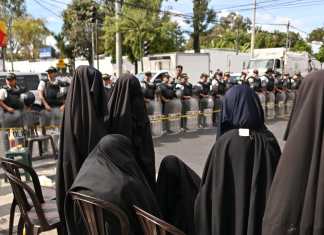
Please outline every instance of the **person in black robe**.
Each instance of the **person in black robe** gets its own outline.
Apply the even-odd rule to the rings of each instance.
[[[64,215],[64,203],[65,197],[85,159],[102,137],[106,135],[107,131],[104,124],[104,116],[107,115],[107,102],[100,72],[92,67],[88,66],[79,66],[76,70],[67,95],[61,130],[59,154],[56,173],[56,198],[61,221],[65,222]]]
[[[108,107],[107,128],[110,134],[119,134],[124,135],[132,140],[136,152],[135,157],[138,164],[142,170],[147,180],[153,191],[155,191],[155,186],[156,182],[155,177],[155,155],[149,119],[145,110],[144,97],[138,79],[132,75],[128,74],[123,74],[117,81],[114,87],[112,94],[108,103]]]
[[[221,136],[227,131],[232,129],[245,128],[254,129],[252,130],[266,129],[264,122],[264,115],[262,107],[259,99],[257,95],[251,88],[240,85],[236,87],[229,90],[224,97],[222,104],[221,117],[218,127],[217,133],[217,137]]]
[[[195,222],[196,234],[213,235],[261,235],[262,219],[268,194],[271,184],[281,152],[280,148],[273,134],[268,130],[264,124],[264,116],[261,105],[254,91],[248,86],[239,85],[230,89],[225,95],[223,105],[222,135],[218,138],[209,155],[203,174],[200,190],[197,196],[195,204]]]
[[[133,208],[133,204],[153,215],[161,218],[160,211],[155,196],[151,190],[141,169],[138,165],[135,156],[136,152],[131,141],[127,137],[120,135],[114,134],[103,137],[84,162],[70,190],[71,191],[84,194],[106,201],[111,202],[125,212],[128,218],[130,227],[129,232],[130,235],[143,235],[143,231]],[[83,223],[80,216],[75,216],[75,207],[69,195],[66,200],[65,209],[69,234],[86,234]],[[108,234],[120,234],[119,227],[119,223],[114,220],[116,219],[105,212],[104,219],[109,224],[108,228]]]
[[[165,157],[161,162],[157,181],[157,193],[156,193],[159,205],[161,209],[165,221],[177,227],[188,235],[196,235],[194,228],[194,206],[195,199],[199,190],[200,182],[200,177],[182,161],[175,156],[170,155]]]
[[[320,235],[324,234],[324,92],[324,71],[320,71],[308,75],[303,81],[298,91],[294,107],[287,128],[285,136],[286,142],[274,179],[270,192],[263,221],[262,234],[265,235],[285,234],[298,235]]]
[[[262,218],[266,200],[266,196],[272,180],[280,154],[280,148],[275,138],[264,124],[264,117],[261,105],[254,91],[247,86],[239,85],[230,89],[224,98],[224,118],[225,128],[213,147],[208,158],[201,183],[198,175],[180,160],[173,156],[164,158],[160,167],[157,183],[157,196],[161,210],[167,221],[190,235],[198,234],[209,235],[260,235]]]

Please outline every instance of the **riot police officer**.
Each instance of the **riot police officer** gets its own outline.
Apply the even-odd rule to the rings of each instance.
[[[111,77],[111,75],[107,74],[103,74],[102,77],[104,88],[106,96],[106,98],[107,96],[109,101],[109,97],[110,99],[112,93],[113,85]]]
[[[190,103],[193,93],[193,89],[192,84],[188,81],[189,79],[188,75],[184,73],[181,74],[180,84],[177,85],[177,86],[181,91],[181,102],[182,106],[181,112],[182,116],[186,115],[187,112],[191,110],[191,101]],[[183,130],[187,130],[187,119],[186,117],[182,117],[181,120],[181,128],[183,128]]]
[[[170,77],[168,74],[164,74],[162,77],[162,83],[159,85],[160,95],[162,106],[162,113],[165,117],[166,116],[172,113],[172,105],[168,104],[175,98],[175,92],[172,85],[170,83]],[[163,129],[167,131],[169,131],[168,121],[167,120],[163,120]]]
[[[2,125],[3,128],[7,128],[22,127],[22,112],[24,105],[21,100],[21,96],[26,90],[22,87],[17,85],[16,75],[13,73],[9,73],[6,77],[6,84],[0,91],[0,106],[3,110]],[[3,137],[4,145],[6,152],[9,148],[8,137],[8,133],[6,129],[2,135]]]
[[[183,67],[182,65],[178,65],[176,66],[175,77],[174,82],[177,83],[181,83],[181,76],[183,72]]]
[[[58,78],[57,71],[56,67],[51,67],[46,71],[48,74],[48,79],[40,81],[38,88],[38,94],[43,105],[45,109],[41,111],[40,124],[42,126],[42,130],[43,134],[46,134],[45,126],[56,126],[60,125],[63,117],[64,105],[64,99],[66,95],[67,91],[66,87],[68,86],[68,82]]]
[[[152,74],[151,72],[147,72],[144,74],[144,78],[142,82],[141,80],[141,85],[145,103],[148,116],[149,115],[153,115],[154,111],[153,103],[152,102],[154,101],[155,95],[156,86],[152,83],[151,84]]]
[[[222,96],[225,95],[226,89],[227,91],[227,83],[228,77],[226,73],[226,77],[224,76],[223,78],[223,73],[221,72],[219,72],[216,79],[217,83],[217,94]]]
[[[302,81],[302,77],[300,73],[296,73],[293,77],[292,84],[292,89],[294,90],[298,90]]]
[[[275,79],[273,73],[274,75],[274,71],[270,68],[268,68],[266,72],[265,76],[267,79],[266,90],[269,92],[273,92],[275,88]]]
[[[210,96],[211,88],[210,90],[211,85],[208,81],[208,75],[204,73],[202,73],[200,77],[200,81],[197,84],[197,85],[200,89],[199,100],[199,109],[201,116],[200,114],[199,119],[200,127],[206,127],[206,121],[204,115],[204,110],[208,108],[208,100]]]

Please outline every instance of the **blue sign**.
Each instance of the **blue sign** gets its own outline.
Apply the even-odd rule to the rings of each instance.
[[[39,57],[42,58],[51,58],[53,53],[53,48],[51,47],[43,47],[45,48],[40,48],[39,51]]]

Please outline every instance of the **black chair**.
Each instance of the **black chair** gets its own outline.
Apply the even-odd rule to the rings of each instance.
[[[133,207],[136,213],[137,217],[141,224],[144,232],[144,235],[164,235],[168,234],[175,235],[184,235],[186,234],[174,226],[152,215],[138,207],[134,205]]]
[[[109,202],[94,198],[90,196],[75,192],[69,192],[72,199],[77,205],[81,213],[81,215],[86,227],[86,229],[89,235],[106,235],[105,228],[104,215],[104,211],[107,211],[119,221],[119,227],[120,235],[128,235],[129,227],[129,223],[127,215],[120,209],[115,205]]]
[[[16,205],[19,207],[21,214],[19,221],[17,234],[23,234],[23,227],[26,226],[27,234],[38,234],[42,232],[57,229],[60,235],[62,226],[59,217],[56,202],[53,198],[55,195],[55,190],[50,188],[43,187],[43,192],[37,175],[33,169],[23,164],[13,160],[0,158],[3,170],[11,185],[14,196],[10,211],[9,228],[9,235],[11,235],[13,231],[14,217]],[[21,180],[20,170],[23,170],[31,176],[33,188],[28,185]],[[46,195],[51,200],[44,200],[44,195]]]
[[[26,147],[28,147],[31,157],[32,157],[33,150],[33,146],[35,142],[38,144],[39,156],[40,158],[43,157],[43,143],[50,143],[53,153],[54,158],[57,159],[58,153],[57,149],[52,136],[50,135],[38,135],[37,126],[39,123],[40,113],[35,111],[24,112],[23,117],[24,129],[25,143]]]

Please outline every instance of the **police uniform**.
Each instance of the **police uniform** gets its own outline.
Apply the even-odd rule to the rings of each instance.
[[[42,111],[41,112],[40,124],[43,126],[56,125],[60,125],[63,117],[63,112],[60,111],[60,107],[64,104],[64,101],[66,94],[65,94],[61,92],[61,88],[65,88],[66,87],[66,83],[62,81],[61,81],[57,78],[56,78],[52,81],[50,80],[40,81],[38,88],[38,91],[43,91],[44,98],[48,104],[52,109],[51,111],[44,110]]]
[[[24,88],[17,85],[15,86],[17,87],[11,87],[7,85],[4,85],[0,91],[0,100],[2,100],[4,104],[16,110],[12,113],[8,111],[3,109],[2,120],[2,128],[13,128],[22,127],[23,123],[22,122],[22,113],[24,106],[20,96],[25,92]],[[6,151],[9,150],[8,133],[7,131],[3,131],[2,135],[3,139],[4,147]]]
[[[267,91],[272,92],[275,88],[275,80],[273,76],[265,75],[267,78],[268,79],[266,87]]]
[[[205,82],[199,81],[197,85],[201,88],[201,90],[200,94],[206,95],[210,95],[210,94],[211,88],[210,90],[211,84],[209,82],[203,83]],[[200,95],[199,104],[199,109],[202,114],[206,108],[207,110],[208,106],[208,98]],[[206,121],[204,116],[203,115],[199,115],[199,121],[200,125],[204,126],[206,125]],[[219,86],[218,87],[219,89]]]
[[[144,80],[141,83],[142,90],[144,97],[146,100],[145,104],[146,106],[146,110],[148,115],[153,115],[154,113],[154,106],[153,102],[154,102],[156,86],[152,83],[148,82]]]
[[[181,107],[181,111],[182,115],[186,115],[189,110],[190,112],[191,108],[191,103],[190,99],[186,99],[183,97],[192,97],[193,93],[193,87],[191,83],[181,83],[179,84],[178,84],[176,88],[179,88],[177,89],[181,90],[181,102],[182,106]],[[187,128],[187,119],[186,117],[182,117],[181,120],[181,127],[185,129]]]

